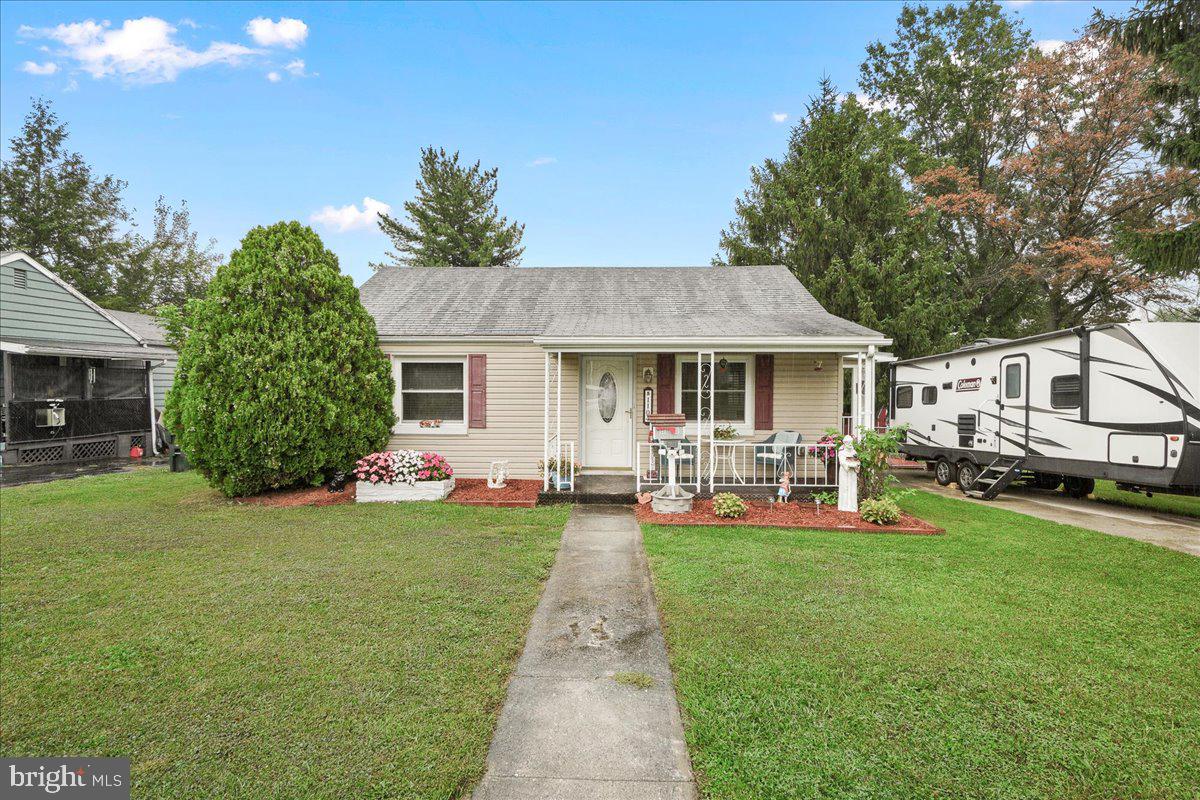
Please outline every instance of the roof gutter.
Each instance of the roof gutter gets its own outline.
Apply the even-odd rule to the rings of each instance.
[[[756,352],[839,352],[863,350],[872,345],[879,347],[891,345],[892,339],[879,335],[855,337],[603,337],[535,337],[532,341],[544,349],[568,352],[628,352],[632,351],[657,352],[674,349],[685,350],[750,350]]]

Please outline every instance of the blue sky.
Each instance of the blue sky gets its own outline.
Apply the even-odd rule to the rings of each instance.
[[[867,43],[892,37],[899,3],[616,5],[193,3],[4,3],[0,4],[0,127],[5,145],[18,129],[32,96],[47,96],[71,129],[70,144],[97,169],[128,181],[127,200],[145,226],[157,195],[190,202],[195,228],[227,254],[250,227],[290,218],[311,223],[359,283],[389,244],[369,220],[379,202],[398,210],[413,192],[419,148],[432,143],[500,168],[499,206],[509,218],[526,223],[524,265],[680,265],[709,263],[752,165],[784,151],[789,131],[823,74],[853,92]],[[1071,39],[1098,3],[1010,3],[1039,40]],[[1099,4],[1118,13],[1131,3]]]

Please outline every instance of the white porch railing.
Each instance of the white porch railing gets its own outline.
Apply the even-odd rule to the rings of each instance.
[[[542,465],[546,472],[547,482],[550,488],[557,491],[575,491],[575,483],[576,441],[559,441],[556,435],[552,440],[553,455],[556,477],[554,481],[549,481],[549,464]],[[564,473],[564,464],[566,468]]]
[[[683,445],[684,453],[677,465],[677,480],[683,487],[694,486],[697,491],[744,487],[768,487],[777,485],[785,471],[790,472],[793,491],[797,488],[823,489],[837,487],[837,446],[833,444],[780,444],[757,442],[706,440],[702,449],[695,444]],[[636,462],[637,492],[645,485],[664,485],[667,479],[667,445],[642,441],[637,448]]]

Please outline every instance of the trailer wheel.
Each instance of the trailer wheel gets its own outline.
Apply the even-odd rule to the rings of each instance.
[[[972,487],[979,474],[979,469],[972,461],[964,460],[957,465],[956,482],[961,490],[965,492]]]
[[[1055,474],[1039,472],[1035,474],[1034,483],[1035,487],[1039,489],[1052,491],[1057,490],[1063,481],[1061,476]]]
[[[937,484],[944,487],[954,482],[955,472],[953,465],[946,459],[939,459],[934,466],[934,476]]]
[[[1082,478],[1071,476],[1064,479],[1064,491],[1070,497],[1078,499],[1086,497],[1094,491],[1095,487],[1095,483],[1094,479],[1088,478]]]

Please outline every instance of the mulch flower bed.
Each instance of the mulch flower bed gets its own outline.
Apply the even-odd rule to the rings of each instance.
[[[494,507],[535,507],[543,482],[536,480],[521,480],[507,479],[505,488],[493,489],[488,488],[486,479],[456,479],[454,489],[447,499],[449,503]]]
[[[656,514],[649,504],[638,505],[636,515],[639,522],[666,525],[700,525],[707,526],[730,525],[791,528],[841,531],[861,533],[890,533],[928,535],[943,534],[944,530],[905,513],[898,522],[891,525],[878,525],[863,521],[857,513],[845,512],[823,506],[818,515],[815,503],[789,503],[785,505],[772,505],[768,503],[748,503],[747,513],[740,518],[730,519],[718,517],[712,512],[712,500],[698,499],[693,502],[693,511],[683,514]]]
[[[274,490],[255,496],[236,498],[237,502],[272,507],[324,506],[353,502],[356,494],[355,482],[350,481],[341,492],[330,492],[326,486],[308,487]]]

